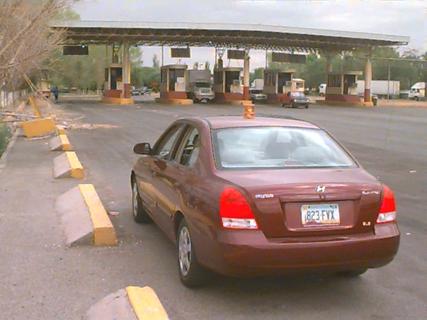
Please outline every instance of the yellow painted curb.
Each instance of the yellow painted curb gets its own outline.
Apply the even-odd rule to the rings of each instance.
[[[66,151],[70,151],[74,149],[73,148],[68,138],[65,134],[61,134],[60,136],[59,134],[59,138],[62,146],[62,150]]]
[[[193,103],[194,103],[192,99],[183,99],[165,98],[157,98],[156,97],[155,102],[160,104],[177,105],[193,105]]]
[[[41,117],[41,114],[40,109],[38,105],[34,96],[29,96],[29,102],[31,106],[35,116],[39,118]]]
[[[134,104],[134,102],[133,98],[125,98],[107,97],[102,97],[102,102],[105,103],[110,104],[125,105],[129,105]]]
[[[93,185],[91,184],[79,184],[80,191],[88,208],[93,226],[93,244],[97,246],[112,246],[117,244],[117,239],[116,235],[115,230],[101,201]]]
[[[83,167],[78,158],[75,152],[74,152],[69,151],[65,152],[67,158],[71,169],[71,177],[79,179],[83,179],[84,177],[84,172]]]
[[[126,289],[130,303],[136,315],[138,320],[165,320],[169,319],[169,318],[158,297],[152,288],[147,286],[145,287],[128,286]]]
[[[61,135],[53,137],[49,142],[49,146],[51,151],[71,151],[74,149],[73,148],[68,138],[65,134],[61,134]]]
[[[58,135],[65,134],[66,134],[65,128],[59,125],[56,125],[56,132]]]
[[[55,130],[55,124],[52,118],[43,118],[42,119],[38,119],[27,121],[21,122],[20,125],[23,130],[25,136],[29,138],[36,137],[44,136],[54,132]]]

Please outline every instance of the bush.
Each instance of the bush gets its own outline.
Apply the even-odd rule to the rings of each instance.
[[[10,137],[10,131],[6,124],[0,123],[0,157],[6,148]]]

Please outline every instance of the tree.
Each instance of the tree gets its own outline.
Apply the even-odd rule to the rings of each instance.
[[[153,67],[154,68],[158,69],[160,68],[160,64],[157,54],[154,54],[153,57],[152,61]]]
[[[12,88],[18,86],[23,80],[24,75],[30,75],[35,71],[41,69],[44,61],[48,57],[57,49],[59,44],[63,37],[63,31],[52,31],[49,27],[49,22],[64,10],[67,4],[65,0],[23,1],[25,0],[0,0],[0,79],[2,79],[1,87]]]

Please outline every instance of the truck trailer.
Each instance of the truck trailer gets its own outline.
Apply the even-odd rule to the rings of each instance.
[[[380,97],[386,97],[390,96],[390,98],[398,98],[400,93],[400,81],[376,80],[371,80],[371,94]],[[358,95],[363,95],[365,87],[365,80],[357,80],[357,91]]]

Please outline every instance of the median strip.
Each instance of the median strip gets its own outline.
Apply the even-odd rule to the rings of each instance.
[[[80,179],[84,179],[84,171],[83,167],[78,158],[75,152],[67,151],[62,154],[54,158],[54,165],[53,172],[54,178],[61,178],[70,177]]]
[[[60,215],[61,219],[61,223],[64,229],[66,246],[84,245],[107,246],[113,246],[117,244],[117,239],[114,227],[111,222],[105,209],[93,185],[91,184],[81,184],[68,191],[58,197],[55,206],[56,210]]]
[[[111,320],[115,319],[128,320],[168,320],[169,318],[158,297],[152,288],[148,287],[138,287],[130,286],[124,289],[121,289],[107,296],[99,301],[88,310],[85,319],[90,320]]]

